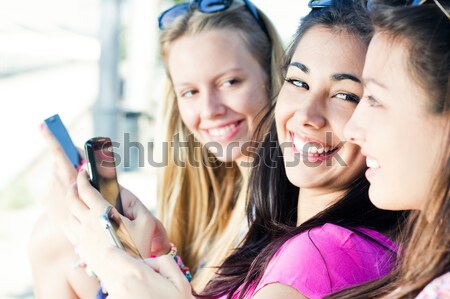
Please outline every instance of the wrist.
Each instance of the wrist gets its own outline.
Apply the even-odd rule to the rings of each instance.
[[[188,267],[186,267],[182,261],[181,257],[177,255],[177,249],[174,243],[170,242],[170,248],[167,254],[173,257],[179,268],[189,282],[192,280],[192,277]]]

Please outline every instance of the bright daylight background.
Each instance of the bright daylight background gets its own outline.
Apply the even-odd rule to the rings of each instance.
[[[0,0],[0,118],[1,145],[0,154],[0,216],[0,299],[32,298],[31,277],[26,252],[26,247],[32,227],[42,210],[40,202],[50,175],[51,158],[46,152],[45,145],[39,134],[39,124],[48,117],[58,112],[69,130],[75,143],[80,146],[93,135],[92,111],[99,94],[99,69],[100,43],[98,38],[101,21],[100,15],[103,5],[120,2],[119,53],[120,94],[117,106],[123,111],[140,111],[145,116],[138,119],[120,117],[117,122],[119,130],[129,132],[134,140],[145,142],[152,140],[155,125],[154,116],[161,98],[161,87],[164,76],[158,56],[156,19],[159,12],[172,5],[172,1],[152,0],[43,0]],[[307,13],[307,0],[253,0],[271,18],[287,45],[301,17]],[[145,167],[120,172],[119,181],[134,192],[151,208],[155,199],[154,169]]]

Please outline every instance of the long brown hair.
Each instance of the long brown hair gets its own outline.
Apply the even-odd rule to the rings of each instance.
[[[342,291],[328,297],[333,298],[378,298],[401,299],[414,298],[433,279],[442,275],[450,270],[450,154],[448,150],[450,142],[450,38],[450,21],[432,1],[425,5],[414,7],[386,8],[378,10],[373,16],[376,32],[381,32],[390,37],[393,43],[402,43],[407,46],[409,66],[412,75],[424,90],[428,92],[429,98],[428,109],[431,116],[447,117],[447,124],[444,130],[444,139],[442,146],[442,153],[431,153],[441,155],[442,164],[436,165],[436,176],[435,183],[431,190],[429,198],[423,210],[411,213],[408,220],[401,245],[404,250],[398,262],[398,267],[391,274],[384,278],[370,283]]]
[[[282,80],[278,70],[283,52],[280,40],[273,26],[261,11],[257,10],[268,30],[269,36],[259,27],[255,19],[240,1],[235,1],[228,10],[210,14],[205,14],[193,9],[178,17],[170,26],[163,30],[160,37],[161,55],[166,66],[167,84],[166,96],[162,108],[162,141],[171,142],[165,149],[168,157],[168,165],[159,170],[158,214],[167,230],[169,240],[176,244],[180,255],[185,263],[194,275],[193,285],[195,289],[200,290],[213,274],[213,266],[219,265],[232,248],[236,246],[245,224],[245,197],[247,184],[243,180],[239,169],[235,162],[223,163],[217,160],[213,154],[199,143],[184,124],[181,118],[167,65],[168,54],[174,42],[183,37],[209,31],[227,29],[223,34],[235,34],[239,35],[247,49],[259,64],[265,73],[267,98],[271,99],[281,85]],[[178,146],[179,154],[173,151],[180,143],[188,146]]]

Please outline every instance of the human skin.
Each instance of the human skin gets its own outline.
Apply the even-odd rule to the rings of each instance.
[[[439,170],[438,162],[441,157],[437,153],[441,153],[445,146],[447,115],[433,115],[429,106],[429,100],[420,78],[413,77],[409,69],[408,62],[409,56],[406,42],[393,42],[391,38],[384,33],[376,33],[371,42],[367,55],[363,76],[365,84],[364,99],[359,105],[345,129],[345,134],[350,141],[360,146],[366,158],[368,168],[366,176],[370,183],[369,196],[374,205],[382,209],[399,210],[421,209],[426,202],[433,183],[433,179]]]

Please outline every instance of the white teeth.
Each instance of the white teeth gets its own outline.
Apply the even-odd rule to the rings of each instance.
[[[227,134],[233,130],[236,126],[236,124],[232,124],[224,127],[212,129],[208,130],[209,134],[214,137],[221,137]]]
[[[318,151],[317,147],[313,146],[310,146],[308,149],[308,153],[312,153],[314,154],[318,152]]]
[[[293,142],[296,149],[301,152],[308,152],[308,154],[311,154],[316,156],[322,154],[326,153],[332,150],[333,149],[332,147],[312,146],[311,143],[305,143],[299,138],[294,134],[293,135]]]
[[[369,168],[379,168],[380,166],[378,162],[379,161],[377,161],[371,158],[367,157],[366,158],[366,163]]]

